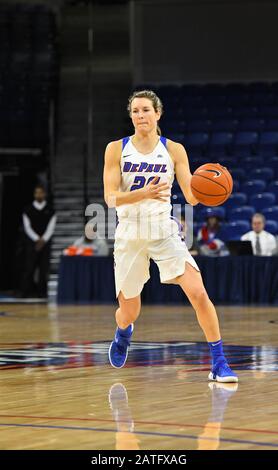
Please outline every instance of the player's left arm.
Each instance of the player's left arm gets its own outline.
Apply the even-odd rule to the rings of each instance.
[[[190,186],[192,176],[190,171],[187,153],[186,153],[185,149],[182,144],[178,143],[168,140],[167,145],[169,152],[173,160],[175,168],[175,172],[178,183],[187,202],[192,205],[196,205],[199,201],[193,196],[191,189],[191,184]]]

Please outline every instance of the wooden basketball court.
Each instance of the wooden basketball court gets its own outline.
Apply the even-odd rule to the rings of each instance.
[[[132,346],[126,367],[117,371],[108,364],[107,350],[114,333],[114,306],[75,306],[65,307],[34,305],[2,305],[0,315],[0,348],[0,449],[175,449],[278,449],[277,381],[278,361],[278,307],[218,307],[228,360],[239,376],[239,384],[208,384],[209,360],[208,349],[191,307],[144,306],[135,327]]]

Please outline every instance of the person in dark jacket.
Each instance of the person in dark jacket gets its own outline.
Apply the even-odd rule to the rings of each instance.
[[[37,267],[38,269],[38,276],[37,293],[39,297],[44,298],[47,296],[47,285],[49,266],[51,239],[55,230],[56,220],[56,216],[53,209],[48,203],[46,199],[46,192],[43,186],[37,185],[34,191],[34,199],[33,203],[25,208],[23,214],[23,225],[25,237],[25,256],[24,267],[21,285],[21,293],[22,297],[28,297],[34,294],[34,275]]]

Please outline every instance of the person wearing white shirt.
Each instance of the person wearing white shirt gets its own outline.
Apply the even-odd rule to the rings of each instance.
[[[265,218],[263,214],[257,213],[252,216],[252,229],[254,230],[248,232],[241,237],[241,240],[246,241],[251,241],[253,252],[254,255],[259,256],[271,256],[275,254],[277,250],[277,246],[275,237],[270,233],[264,230],[265,224]]]
[[[47,202],[45,189],[40,185],[36,185],[34,192],[34,199],[33,203],[25,208],[23,214],[23,227],[25,235],[25,261],[21,284],[21,293],[22,297],[29,297],[33,292],[33,280],[36,267],[39,271],[39,276],[37,290],[38,296],[43,298],[47,296],[47,282],[49,266],[50,252],[50,243],[55,229],[56,221],[56,216],[53,210]]]

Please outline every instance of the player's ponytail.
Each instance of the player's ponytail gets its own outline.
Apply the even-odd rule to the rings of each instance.
[[[131,107],[132,101],[136,98],[146,98],[150,100],[151,101],[155,111],[156,112],[160,111],[161,115],[163,114],[163,105],[160,99],[155,93],[154,91],[150,90],[143,90],[139,91],[136,91],[129,97],[127,109],[130,116],[131,112]],[[158,135],[162,135],[159,125],[157,125],[157,133]]]

